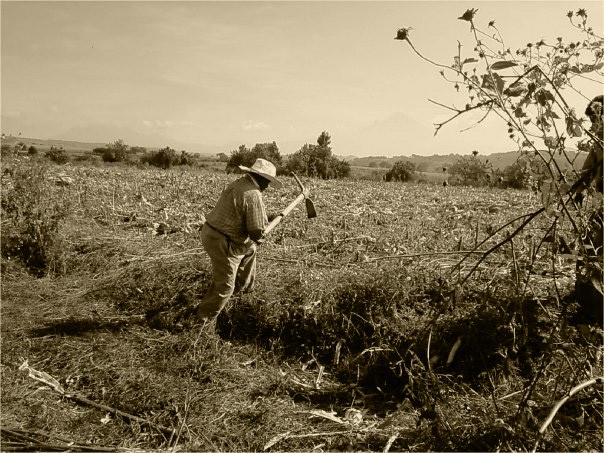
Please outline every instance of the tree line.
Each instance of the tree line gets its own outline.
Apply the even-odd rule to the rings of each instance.
[[[250,149],[242,145],[236,150],[232,151],[226,166],[226,172],[237,172],[240,165],[250,167],[257,158],[263,158],[272,162],[277,168],[277,174],[288,174],[292,172],[301,175],[326,179],[333,179],[347,177],[351,172],[351,166],[347,161],[339,159],[332,154],[330,133],[323,131],[317,139],[317,144],[305,144],[297,151],[286,158],[282,157],[275,142],[258,144]]]
[[[349,162],[338,158],[332,154],[331,135],[324,130],[317,139],[316,144],[305,144],[292,155],[282,156],[276,142],[258,143],[251,148],[241,145],[229,155],[222,153],[217,154],[218,161],[226,163],[225,169],[228,173],[238,172],[240,165],[250,167],[257,158],[264,158],[274,163],[279,175],[295,173],[300,175],[325,179],[336,179],[351,176],[351,166]],[[488,158],[478,156],[478,151],[473,151],[471,155],[459,157],[453,162],[442,169],[444,179],[447,185],[480,186],[496,186],[522,189],[534,187],[546,176],[548,170],[540,159],[529,152],[521,153],[516,161],[503,169],[494,169]],[[120,139],[103,147],[94,148],[91,154],[99,156],[105,162],[112,163],[116,162],[137,163],[167,169],[176,166],[194,166],[198,164],[199,156],[183,150],[178,152],[168,146],[158,150],[151,150],[138,146],[129,146]],[[382,177],[386,182],[413,182],[421,179],[421,167],[407,160],[400,160],[393,163]],[[52,146],[50,150],[46,151],[45,157],[59,164],[64,164],[70,160],[64,148]],[[28,149],[22,142],[12,146],[3,143],[3,153],[24,151],[33,156],[38,154],[38,150],[31,145]]]

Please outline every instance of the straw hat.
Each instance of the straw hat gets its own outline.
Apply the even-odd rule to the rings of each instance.
[[[248,167],[240,165],[239,164],[239,168],[244,171],[254,173],[259,175],[271,181],[271,185],[276,188],[282,187],[282,183],[276,178],[276,167],[271,162],[261,158],[257,158],[252,167]]]

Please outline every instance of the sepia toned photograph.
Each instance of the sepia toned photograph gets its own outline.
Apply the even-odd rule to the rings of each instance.
[[[604,89],[604,2],[591,0],[205,1],[0,1],[0,452],[597,452],[604,451],[603,129]]]

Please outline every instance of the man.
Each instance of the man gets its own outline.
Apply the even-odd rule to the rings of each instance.
[[[210,321],[218,315],[234,292],[247,292],[253,288],[256,270],[256,246],[262,242],[264,231],[268,224],[268,220],[261,194],[270,185],[278,189],[283,185],[276,177],[276,168],[272,163],[264,159],[258,158],[251,168],[239,166],[247,174],[228,185],[221,195],[214,208],[207,217],[201,233],[203,245],[211,260],[213,276],[213,280],[197,310],[197,316],[200,321]]]

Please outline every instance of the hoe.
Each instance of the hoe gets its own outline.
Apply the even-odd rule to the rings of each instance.
[[[264,235],[268,235],[298,204],[303,200],[305,201],[307,216],[309,219],[317,217],[317,215],[313,201],[309,197],[309,191],[305,188],[296,174],[292,172],[292,174],[296,180],[300,188],[301,192],[293,202],[289,205],[275,218],[271,221],[265,230]]]

